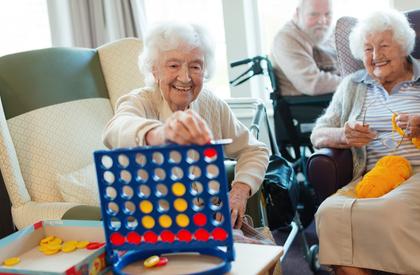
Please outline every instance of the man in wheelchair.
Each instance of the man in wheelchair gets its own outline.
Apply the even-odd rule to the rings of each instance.
[[[309,137],[316,119],[328,105],[332,95],[341,80],[336,65],[336,54],[331,42],[332,16],[332,0],[301,0],[296,8],[293,19],[288,22],[279,30],[274,39],[270,56],[277,84],[275,92],[270,96],[273,101],[276,136],[282,155],[300,169],[305,166],[305,147],[313,152]]]
[[[278,83],[283,96],[287,96],[308,95],[313,96],[326,94],[334,92],[341,79],[338,73],[336,63],[336,54],[331,42],[332,18],[332,9],[331,0],[301,0],[297,8],[293,19],[286,23],[279,31],[276,35],[273,42],[270,58],[277,77]]]

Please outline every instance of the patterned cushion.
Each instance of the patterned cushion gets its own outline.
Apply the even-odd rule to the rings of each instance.
[[[143,87],[144,85],[144,79],[139,69],[137,60],[142,48],[142,43],[140,40],[133,38],[128,38],[107,44],[98,48],[99,56],[103,74],[106,82],[112,107],[114,107],[118,98],[136,88]]]
[[[102,131],[113,114],[109,100],[104,98],[94,98],[67,102],[38,109],[15,117],[7,121],[9,129],[20,166],[20,171],[32,201],[45,202],[53,202],[64,201],[56,186],[57,174],[64,174],[74,171],[92,162],[94,150],[104,148],[101,137]],[[6,181],[7,186],[12,184]],[[13,202],[12,194],[9,193]]]
[[[69,202],[73,202],[81,204],[97,206],[99,205],[99,194],[96,175],[96,171],[93,163],[76,171],[63,175],[59,175],[57,185],[60,192],[63,197],[64,201]]]
[[[336,24],[335,36],[335,40],[337,51],[337,57],[339,69],[342,76],[345,76],[358,70],[363,68],[363,64],[362,61],[355,59],[352,54],[350,50],[349,43],[349,35],[352,29],[357,22],[357,18],[351,17],[346,16],[339,19]]]

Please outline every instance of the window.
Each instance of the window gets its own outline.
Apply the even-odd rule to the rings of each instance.
[[[216,43],[216,67],[215,74],[211,80],[207,83],[214,93],[223,98],[227,98],[230,97],[230,92],[228,80],[225,38],[222,5],[221,1],[209,0],[179,0],[175,1],[171,0],[144,0],[146,18],[148,26],[158,21],[175,20],[181,20],[198,23],[206,27],[213,37]]]
[[[12,53],[40,48],[51,47],[51,39],[46,0],[30,0],[28,1],[0,1],[0,8],[0,35],[1,39],[0,48],[0,56]]]

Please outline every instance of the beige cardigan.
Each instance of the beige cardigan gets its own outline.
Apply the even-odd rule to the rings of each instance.
[[[207,89],[203,89],[195,101],[191,103],[190,108],[198,113],[207,123],[213,134],[214,139],[233,138],[233,143],[224,146],[224,153],[229,158],[236,159],[237,163],[235,173],[235,177],[232,183],[241,182],[248,184],[251,188],[253,194],[258,190],[263,180],[268,163],[269,150],[266,145],[258,141],[239,120],[237,120],[227,103],[220,99]],[[172,113],[171,109],[160,93],[152,88],[141,88],[133,91],[128,94],[123,96],[117,101],[115,115],[108,123],[103,134],[103,140],[105,145],[109,148],[143,146],[145,145],[145,134],[150,130],[162,124]]]

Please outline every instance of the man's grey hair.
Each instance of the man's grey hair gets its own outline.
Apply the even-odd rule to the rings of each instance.
[[[145,36],[144,47],[143,51],[139,57],[139,66],[141,71],[145,77],[145,84],[148,86],[152,86],[156,84],[153,74],[153,67],[157,64],[162,52],[176,49],[181,46],[191,50],[197,48],[203,52],[204,56],[204,75],[205,79],[210,79],[214,72],[215,58],[214,44],[210,35],[204,27],[194,24],[179,22],[171,22],[161,22],[152,27]]]
[[[353,55],[357,59],[362,60],[364,55],[364,44],[367,37],[372,34],[380,33],[386,31],[392,31],[394,41],[398,43],[407,56],[413,51],[415,44],[415,31],[411,28],[407,18],[404,14],[396,10],[390,9],[387,10],[377,11],[370,14],[365,18],[359,21],[350,33],[349,42],[350,49]]]

